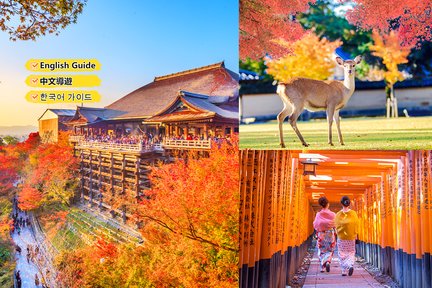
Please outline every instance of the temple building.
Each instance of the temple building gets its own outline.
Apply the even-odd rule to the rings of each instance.
[[[70,129],[70,127],[66,125],[73,117],[75,114],[75,110],[71,109],[47,109],[41,116],[38,120],[39,124],[39,134],[43,142],[58,142],[58,137],[59,131],[66,131]]]
[[[154,81],[130,93],[104,108],[78,107],[75,114],[68,124],[74,130],[74,135],[71,139],[77,141],[100,135],[107,135],[111,138],[115,138],[127,136],[142,136],[154,138],[166,148],[210,147],[210,140],[229,137],[238,132],[238,75],[224,67],[224,62],[155,78]]]
[[[107,201],[111,196],[128,193],[141,197],[150,186],[148,175],[149,169],[155,161],[167,160],[172,153],[182,153],[193,150],[204,155],[215,145],[223,141],[229,141],[232,136],[238,132],[238,75],[224,67],[224,62],[154,78],[154,81],[130,93],[104,108],[79,107],[71,113],[66,124],[73,134],[69,138],[74,147],[74,153],[80,160],[80,195],[82,201],[87,201],[90,206],[96,206],[103,210],[113,210]],[[125,211],[115,211],[126,219]],[[43,120],[49,116],[44,114],[39,120]]]

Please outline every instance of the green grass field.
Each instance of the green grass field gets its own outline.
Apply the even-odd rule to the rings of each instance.
[[[349,118],[341,120],[341,128],[344,139],[345,145],[341,146],[338,141],[336,125],[333,124],[333,146],[327,145],[327,134],[328,126],[325,120],[313,120],[305,122],[298,121],[298,127],[306,141],[310,146],[306,150],[412,150],[423,149],[428,150],[432,149],[432,117],[415,117],[407,118],[404,117],[396,119],[376,118]],[[279,136],[277,120],[265,123],[244,125],[240,125],[240,148],[243,149],[249,148],[254,149],[280,149],[279,142]],[[302,150],[306,148],[302,146],[295,133],[288,122],[286,120],[283,127],[286,149],[297,150]]]

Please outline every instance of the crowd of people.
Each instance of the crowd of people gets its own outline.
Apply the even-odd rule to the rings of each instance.
[[[126,135],[121,135],[117,136],[113,134],[87,135],[83,135],[83,140],[87,142],[94,143],[126,144],[140,144],[143,146],[149,146],[162,143],[164,139],[169,140],[186,140],[190,141],[194,140],[196,141],[211,140],[212,142],[219,143],[222,141],[229,141],[230,139],[229,134],[225,137],[220,136],[210,136],[206,139],[204,135],[186,134],[178,135],[171,136],[155,135],[151,133],[144,133],[135,135],[130,134]]]
[[[18,212],[18,210],[16,210],[16,212],[12,215],[13,221],[14,224],[12,228],[12,232],[16,231],[18,235],[20,235],[21,229],[25,227],[30,225],[30,220],[28,216],[27,217],[27,212],[24,212],[24,214],[22,217]],[[16,208],[19,209],[18,207]]]
[[[18,200],[14,197],[13,204],[14,207],[12,216],[13,220],[12,234],[16,232],[20,236],[22,229],[27,228],[31,229],[31,222],[29,216],[26,211],[22,211],[18,206]],[[43,256],[41,255],[39,247],[37,245],[27,244],[26,247],[26,258],[27,264],[39,264],[39,267],[42,267],[43,260]],[[35,287],[40,288],[47,288],[47,286],[43,276],[39,278],[38,272],[34,276],[34,281]],[[21,288],[23,282],[20,270],[16,270],[14,275],[15,279],[16,287]],[[24,250],[17,244],[15,244],[15,250],[17,254],[21,256]],[[46,272],[49,273],[49,271]]]
[[[141,133],[143,134],[135,135],[130,134],[126,135],[121,135],[117,136],[113,134],[90,135],[84,136],[84,140],[88,142],[104,143],[119,144],[142,144],[143,146],[161,143],[162,135],[154,135],[151,133]]]
[[[352,276],[354,269],[356,247],[355,247],[358,231],[358,217],[355,211],[350,209],[351,201],[347,195],[341,198],[342,209],[336,214],[329,209],[330,204],[326,197],[322,197],[318,200],[318,204],[323,208],[317,214],[313,224],[316,233],[318,252],[321,268],[321,272],[330,272],[330,267],[334,251],[337,246],[338,256],[340,263],[342,276]]]

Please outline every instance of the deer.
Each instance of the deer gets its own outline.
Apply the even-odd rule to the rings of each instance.
[[[362,58],[360,55],[351,60],[344,60],[340,57],[336,57],[336,63],[344,68],[344,81],[332,80],[328,80],[324,81],[305,78],[292,78],[289,82],[285,83],[280,82],[277,87],[277,92],[283,103],[283,110],[279,113],[277,117],[279,128],[280,147],[285,148],[283,136],[283,123],[286,117],[289,116],[289,123],[304,147],[310,146],[305,141],[297,126],[297,120],[304,109],[314,112],[317,111],[326,111],[328,126],[328,144],[334,146],[332,139],[332,127],[333,121],[336,123],[340,145],[344,145],[340,125],[339,111],[344,107],[354,93],[355,87],[355,66],[360,63]]]

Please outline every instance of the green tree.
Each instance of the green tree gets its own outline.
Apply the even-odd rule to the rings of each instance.
[[[58,35],[60,29],[63,29],[71,23],[76,23],[78,15],[83,12],[83,8],[87,0],[34,0],[30,1],[14,0],[0,0],[0,29],[8,33],[12,41],[21,40],[35,40],[37,37],[53,33]]]
[[[239,61],[239,65],[240,69],[242,69],[255,72],[262,77],[263,80],[270,80],[268,81],[274,80],[272,76],[266,73],[266,71],[267,67],[265,62],[264,59],[257,60],[253,60],[249,58],[248,57],[245,61],[241,60]]]
[[[19,141],[17,137],[11,136],[8,135],[8,136],[3,137],[2,142],[7,145],[14,145],[18,143]]]
[[[362,55],[369,52],[369,45],[373,42],[370,30],[364,31],[349,23],[345,17],[338,16],[335,11],[342,4],[326,0],[321,0],[316,2],[316,4],[311,4],[308,11],[297,16],[297,19],[305,29],[312,30],[320,37],[325,37],[332,41],[340,39],[343,43],[344,51],[348,52],[351,55]]]

